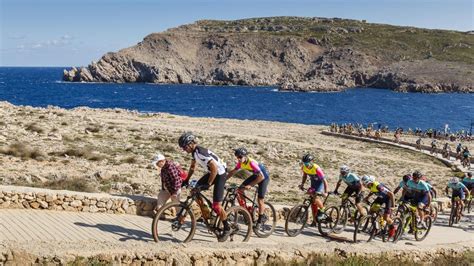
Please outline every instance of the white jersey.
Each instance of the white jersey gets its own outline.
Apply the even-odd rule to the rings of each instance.
[[[218,175],[222,175],[226,173],[226,165],[216,154],[209,150],[205,148],[198,146],[195,149],[192,154],[194,160],[205,169],[209,172],[210,172],[210,170],[208,164],[212,159],[216,162],[218,169]]]

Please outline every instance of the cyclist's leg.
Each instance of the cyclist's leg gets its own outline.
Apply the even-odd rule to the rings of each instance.
[[[200,196],[196,198],[196,201],[201,210],[201,211],[203,214],[203,216],[209,216],[209,208],[208,210],[205,206],[204,200],[200,197]],[[205,185],[208,184],[208,180],[210,176],[210,173],[207,173],[199,179],[196,185],[197,187],[201,185]],[[208,217],[204,217],[205,219],[210,218]],[[204,210],[206,208],[206,211]],[[210,205],[209,207],[211,207]]]
[[[317,181],[312,182],[312,186],[316,192],[317,193],[323,193],[324,191],[324,182],[321,180],[315,180]],[[314,198],[313,204],[318,208],[320,212],[324,212],[324,206],[322,201],[320,197],[318,196]],[[319,217],[319,213],[318,211],[318,215]]]
[[[358,210],[360,214],[364,215],[368,215],[367,214],[362,206],[361,201],[362,203],[363,196],[361,192],[362,191],[362,187],[361,184],[356,184],[358,185],[353,185],[353,190],[355,194],[355,203]]]
[[[237,197],[239,204],[240,205],[245,208],[247,208],[245,198],[242,196],[245,195],[245,186],[249,185],[258,177],[256,176],[258,175],[254,174],[252,175],[243,181],[238,189],[237,193]]]
[[[268,179],[270,178],[266,178],[259,183],[258,182],[258,187],[257,191],[258,195],[257,194],[258,200],[259,214],[259,218],[260,220],[260,216],[264,213],[265,209],[265,207],[264,200],[268,185],[270,180]]]

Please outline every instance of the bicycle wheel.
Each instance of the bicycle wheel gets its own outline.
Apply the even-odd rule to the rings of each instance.
[[[471,210],[472,206],[472,198],[466,203],[467,213],[469,214]]]
[[[252,219],[250,213],[244,208],[240,206],[233,206],[227,210],[227,220],[229,223],[231,230],[230,240],[232,241],[247,242],[251,235],[252,223]]]
[[[383,234],[382,237],[383,242],[391,242],[396,243],[398,240],[399,235],[400,237],[400,231],[404,230],[403,229],[403,222],[401,218],[397,217],[393,219],[393,223],[392,224],[394,228],[394,234],[392,235],[390,235],[390,227],[388,224],[385,226],[385,230],[383,231],[387,232]]]
[[[196,228],[196,222],[195,215],[189,207],[181,203],[170,202],[161,208],[155,216],[152,223],[152,234],[155,242],[162,241],[185,242],[183,243],[189,242],[193,238]]]
[[[455,200],[452,204],[451,209],[448,225],[451,227],[455,223],[457,211],[457,203]]]
[[[306,224],[308,220],[308,210],[309,210],[308,206],[307,206],[303,204],[299,204],[292,208],[289,213],[285,222],[285,230],[288,235],[288,236],[292,237],[296,236],[301,233],[302,230]]]
[[[349,217],[349,210],[346,208],[339,208],[339,213],[337,221],[335,226],[333,229],[333,233],[338,234],[342,232],[345,228],[347,224]]]
[[[318,221],[318,231],[319,231],[321,235],[326,236],[331,233],[332,233],[337,224],[338,219],[339,215],[339,210],[337,207],[331,206],[325,210],[325,217],[320,221]]]
[[[275,209],[271,203],[265,202],[264,218],[263,218],[261,223],[257,224],[254,224],[253,229],[254,233],[259,237],[261,238],[265,238],[271,235],[275,229],[277,220],[276,213]],[[253,211],[252,215],[254,219],[252,220],[256,221],[258,217],[258,208],[254,208]]]
[[[432,220],[430,216],[425,216],[424,221],[426,225],[426,229],[418,227],[418,224],[416,227],[415,234],[415,238],[417,241],[421,241],[425,239],[427,236],[431,228],[432,224]]]
[[[361,216],[355,224],[355,228],[353,236],[354,243],[363,242],[368,242],[372,240],[375,233],[376,228],[375,221],[372,216],[367,215],[365,216]]]

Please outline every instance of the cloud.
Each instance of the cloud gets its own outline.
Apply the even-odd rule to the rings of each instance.
[[[50,40],[35,42],[25,43],[21,44],[16,47],[19,50],[30,50],[46,48],[55,47],[61,47],[69,45],[73,43],[74,37],[67,34],[64,35],[59,37],[60,38]]]
[[[26,39],[26,35],[20,34],[22,35],[17,34],[15,35],[10,35],[6,38],[13,40],[22,40]]]

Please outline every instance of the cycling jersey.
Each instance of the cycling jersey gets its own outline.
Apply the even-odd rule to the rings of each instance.
[[[470,152],[463,152],[463,157],[466,158],[470,157]]]
[[[399,186],[399,188],[403,188],[407,186],[407,181],[406,183],[403,179],[399,184],[398,188]]]
[[[210,172],[210,169],[208,163],[212,160],[216,162],[218,170],[218,175],[222,175],[226,173],[226,165],[216,154],[209,150],[205,148],[199,146],[198,145],[192,153],[193,159],[195,161],[209,172]]]
[[[419,180],[417,184],[414,180],[409,180],[407,183],[407,188],[412,191],[420,193],[430,192],[430,186],[427,182]]]
[[[373,182],[373,183],[368,186],[368,188],[370,191],[370,192],[375,194],[379,197],[383,197],[384,198],[388,197],[388,193],[390,190],[384,185],[376,181]]]
[[[242,169],[253,172],[255,174],[262,173],[264,177],[264,179],[268,179],[270,177],[269,176],[264,165],[259,163],[255,160],[249,157],[248,157],[246,161],[246,162],[243,163],[239,161],[235,167],[235,170]]]
[[[463,190],[468,188],[461,182],[459,182],[455,184],[452,183],[448,183],[448,187],[452,189],[454,191],[452,192],[457,191]]]
[[[316,164],[312,164],[312,166],[310,167],[308,167],[305,165],[302,166],[302,170],[305,174],[309,175],[312,179],[316,179],[323,180],[324,178],[324,173],[321,168]]]
[[[353,173],[349,173],[345,176],[340,175],[339,180],[343,180],[347,185],[353,185],[359,182],[360,178],[355,174]]]
[[[466,177],[462,180],[462,183],[466,184],[464,185],[469,184],[474,184],[474,178],[470,178]]]

